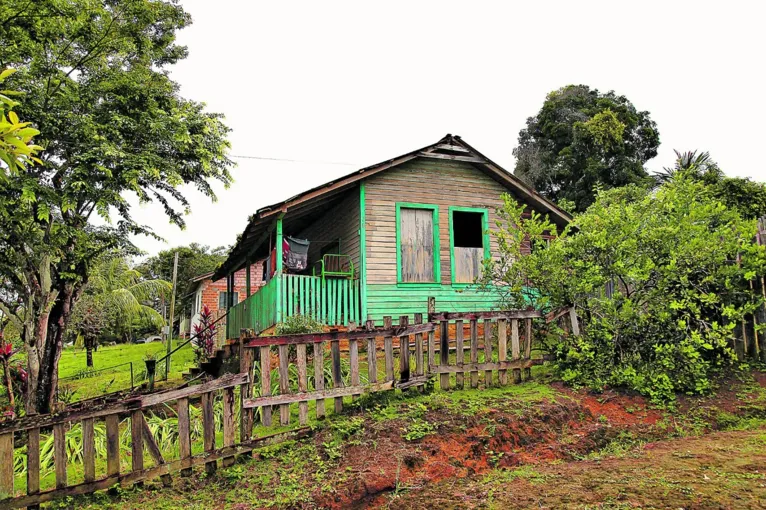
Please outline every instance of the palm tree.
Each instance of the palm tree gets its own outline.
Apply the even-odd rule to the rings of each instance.
[[[121,325],[127,324],[128,336],[135,320],[145,320],[159,328],[165,324],[163,317],[152,305],[170,295],[173,287],[169,282],[157,279],[151,280],[144,279],[142,274],[131,266],[124,257],[110,257],[102,260],[94,267],[89,278],[85,291],[92,299],[82,299],[83,307],[87,306],[89,310],[79,310],[74,315],[82,317],[83,321],[76,321],[76,325],[82,325],[81,332],[87,352],[88,366],[92,366],[92,352],[97,337],[92,322],[86,318],[94,314],[94,307],[100,309],[107,317],[105,322],[115,329],[121,329]]]
[[[717,175],[721,173],[717,165],[711,158],[709,152],[686,151],[682,153],[674,149],[676,156],[676,161],[674,167],[666,167],[661,171],[657,172],[654,176],[658,186],[673,180],[678,176],[682,174],[700,178],[709,172]]]

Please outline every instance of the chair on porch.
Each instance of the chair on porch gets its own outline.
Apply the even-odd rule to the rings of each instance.
[[[321,277],[323,281],[327,278],[336,278],[353,280],[354,276],[354,267],[352,259],[350,255],[336,254],[324,254],[322,258],[315,263],[313,269],[313,276],[317,276]]]

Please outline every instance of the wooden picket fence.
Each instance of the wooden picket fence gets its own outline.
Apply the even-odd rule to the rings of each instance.
[[[429,314],[427,323],[419,313],[411,325],[404,315],[395,326],[387,316],[381,329],[369,321],[362,328],[350,327],[347,331],[316,334],[240,338],[240,373],[227,375],[201,384],[148,394],[129,396],[120,401],[85,402],[55,414],[30,416],[0,424],[0,508],[33,507],[56,498],[85,494],[119,485],[125,486],[156,478],[169,485],[171,473],[178,471],[188,477],[193,466],[204,465],[207,472],[214,472],[220,459],[224,467],[233,463],[236,456],[273,443],[308,435],[309,402],[313,402],[317,419],[326,416],[325,399],[332,399],[335,413],[342,411],[345,397],[357,398],[366,393],[424,387],[437,373],[441,390],[454,386],[478,388],[482,371],[485,387],[508,384],[508,370],[513,371],[513,382],[519,382],[539,360],[531,359],[532,319],[542,317],[538,311],[504,311],[496,312]],[[177,458],[166,460],[145,418],[145,413],[160,406],[171,406],[177,414]],[[70,485],[66,466],[74,460],[68,457],[67,430],[81,422],[83,480]],[[40,436],[53,430],[55,488],[40,490]],[[289,425],[292,405],[297,405],[300,429],[252,438],[257,408],[262,426],[273,427],[272,412],[278,408],[280,425]],[[26,448],[26,495],[16,495],[14,488],[14,450]],[[201,408],[203,452],[192,452],[190,412],[190,400]],[[130,470],[121,471],[119,418],[129,417]],[[98,420],[105,423],[106,463],[97,470],[94,425]],[[222,395],[222,447],[216,447],[216,415],[213,404],[218,395]],[[277,357],[277,388],[272,388],[272,354]],[[309,387],[308,347],[312,346],[313,380]],[[326,378],[324,358],[329,352],[331,372]],[[290,364],[296,364],[297,382],[290,379]],[[151,466],[145,465],[144,452],[149,454]],[[366,381],[361,379],[366,361]],[[239,424],[235,423],[238,408]]]

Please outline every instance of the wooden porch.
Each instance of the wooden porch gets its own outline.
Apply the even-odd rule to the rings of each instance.
[[[242,329],[252,330],[259,333],[268,329],[289,317],[297,315],[304,315],[331,327],[347,326],[353,322],[357,324],[363,322],[361,306],[361,287],[359,279],[339,279],[314,276],[287,274],[276,274],[269,282],[247,298],[230,309],[227,322],[227,339],[238,339]]]

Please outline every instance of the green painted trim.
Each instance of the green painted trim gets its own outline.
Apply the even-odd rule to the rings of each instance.
[[[474,284],[471,283],[461,282],[455,282],[455,268],[454,243],[453,212],[457,211],[462,212],[473,212],[482,214],[482,234],[484,254],[484,259],[487,260],[491,257],[490,248],[490,238],[489,229],[488,210],[484,208],[478,208],[455,206],[450,206],[448,210],[449,222],[449,234],[450,244],[449,248],[450,254],[450,278],[452,286],[457,287],[466,287]]]
[[[283,213],[277,218],[276,225],[276,239],[275,243],[276,253],[276,263],[275,272],[273,277],[277,278],[276,291],[276,316],[277,322],[282,322],[283,318],[282,299],[282,281],[281,277],[283,269],[282,253],[283,237]]]
[[[397,202],[395,214],[396,230],[396,246],[397,268],[397,285],[404,286],[418,286],[439,284],[441,280],[440,263],[439,228],[439,207],[435,204],[426,204],[403,202]],[[432,210],[433,214],[434,258],[434,282],[403,282],[401,271],[401,251],[400,228],[400,211],[402,208],[411,209],[423,209]]]
[[[367,320],[367,282],[366,241],[366,192],[364,179],[360,183],[360,229],[359,231],[360,239],[360,298],[361,311],[360,324]]]

